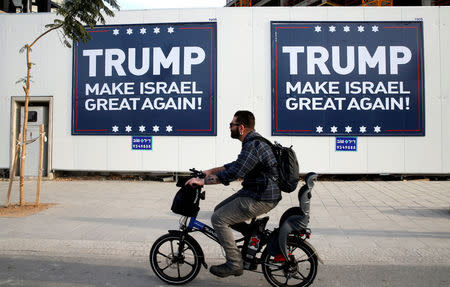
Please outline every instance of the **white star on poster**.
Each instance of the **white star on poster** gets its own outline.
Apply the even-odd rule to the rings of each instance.
[[[352,131],[352,127],[348,126],[345,127],[345,132],[347,133],[351,133]]]
[[[145,132],[146,128],[146,127],[142,125],[140,126],[139,127],[139,131],[141,132]]]
[[[172,132],[173,131],[173,127],[171,125],[167,125],[169,126],[166,126],[166,131],[168,132]]]
[[[336,27],[334,26],[330,26],[329,28],[329,32],[335,32],[336,31]]]
[[[174,33],[174,28],[173,27],[169,27],[168,29],[168,33],[170,34]]]
[[[128,125],[125,127],[126,132],[131,132],[132,131],[132,127]]]
[[[155,125],[151,128],[153,128],[153,132],[159,132],[159,126]]]
[[[157,27],[153,29],[153,33],[155,34],[159,34],[160,33],[160,29],[161,28]]]
[[[127,28],[127,34],[130,35],[134,32],[133,31],[130,27],[128,30]]]
[[[381,127],[379,127],[378,125],[374,127],[374,132],[378,133],[381,132]]]
[[[118,29],[114,29],[113,31],[113,35],[119,35],[119,30]]]
[[[140,34],[146,34],[146,28],[141,28],[140,30]]]
[[[322,133],[323,131],[323,127],[321,126],[317,126],[316,129],[317,134],[318,133]]]
[[[332,126],[330,130],[331,130],[332,133],[336,133],[337,131],[337,127],[336,126]]]
[[[374,25],[373,27],[372,25],[372,31],[374,32],[378,32],[379,31],[378,26]]]
[[[321,27],[319,26],[315,26],[315,32],[321,32]]]
[[[343,27],[343,31],[345,32],[349,32],[350,31],[350,27],[347,25]]]
[[[358,32],[364,32],[364,27],[362,26],[358,26]]]
[[[365,133],[366,131],[366,127],[365,126],[361,126],[360,129],[360,131],[361,133]]]
[[[118,132],[118,125],[117,127],[116,125],[112,127],[112,131],[114,132]]]

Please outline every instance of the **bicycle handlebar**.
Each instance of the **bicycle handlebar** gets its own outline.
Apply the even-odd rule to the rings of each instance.
[[[192,173],[192,177],[205,178],[205,174],[200,170],[201,171],[194,169],[196,168],[192,168],[188,170]]]

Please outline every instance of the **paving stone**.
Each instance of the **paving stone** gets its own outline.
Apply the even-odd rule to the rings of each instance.
[[[310,226],[313,234],[310,241],[317,249],[325,262],[333,264],[368,264],[441,265],[450,266],[450,181],[434,182],[318,182],[313,191]],[[0,254],[46,254],[52,256],[107,256],[138,257],[145,261],[152,243],[169,229],[178,229],[179,217],[170,211],[172,199],[178,189],[174,183],[119,181],[55,181],[43,181],[41,202],[58,204],[37,214],[21,218],[0,218]],[[206,186],[206,200],[201,202],[202,209],[197,219],[210,225],[210,218],[216,204],[240,189],[240,183],[236,182],[227,187],[220,185]],[[271,213],[268,227],[275,228],[283,212],[287,209],[298,204],[297,194],[283,194],[283,199]],[[195,234],[207,257],[219,262],[223,260],[223,251],[219,245],[200,234]],[[26,181],[26,199],[34,199],[35,181]],[[8,186],[8,181],[0,181],[0,202],[4,202]],[[17,183],[13,190],[13,198],[17,197]]]

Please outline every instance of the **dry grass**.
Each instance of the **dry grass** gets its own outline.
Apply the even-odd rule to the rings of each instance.
[[[39,212],[47,209],[57,204],[47,203],[42,203],[38,206],[37,206],[33,203],[27,203],[23,206],[18,205],[20,204],[11,204],[7,207],[3,206],[0,206],[0,217],[24,217],[35,214]]]

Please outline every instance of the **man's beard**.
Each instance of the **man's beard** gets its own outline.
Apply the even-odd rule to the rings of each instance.
[[[232,130],[231,131],[231,138],[236,139],[238,139],[240,135],[239,136],[239,132],[238,129],[234,129]]]

